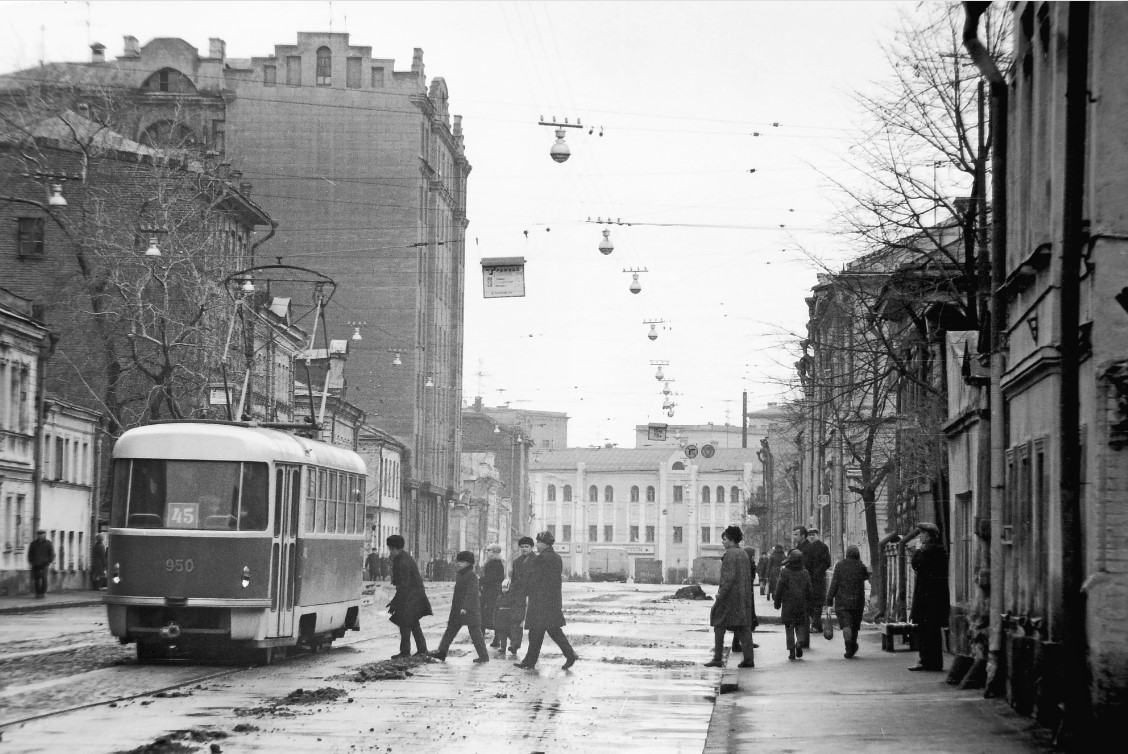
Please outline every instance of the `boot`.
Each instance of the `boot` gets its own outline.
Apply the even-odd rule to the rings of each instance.
[[[796,646],[795,653],[796,658],[803,658],[803,645],[801,644]]]
[[[796,658],[796,651],[794,647],[789,647],[789,660],[795,660]]]
[[[715,656],[711,661],[704,663],[704,667],[716,667],[718,668],[723,667],[723,660],[719,657]]]

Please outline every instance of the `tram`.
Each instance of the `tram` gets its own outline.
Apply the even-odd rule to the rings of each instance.
[[[299,643],[317,652],[349,630],[359,630],[362,578],[366,466],[355,452],[274,429],[230,422],[178,421],[144,426],[125,431],[114,446],[106,602],[110,631],[124,644],[135,643],[139,662],[173,656],[245,658],[265,665]]]

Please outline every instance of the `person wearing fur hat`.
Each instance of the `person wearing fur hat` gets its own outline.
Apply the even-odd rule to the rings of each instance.
[[[753,614],[751,606],[752,596],[751,566],[748,554],[739,546],[744,534],[739,526],[728,526],[722,534],[721,540],[725,549],[722,557],[719,588],[710,614],[710,623],[714,631],[714,650],[712,660],[705,663],[705,667],[723,667],[722,656],[726,631],[733,631],[739,638],[744,657],[738,668],[754,668],[754,643],[752,638],[751,625]]]
[[[466,625],[477,654],[474,663],[484,663],[489,661],[488,651],[483,637],[481,625],[481,611],[479,580],[473,569],[474,555],[468,551],[461,551],[455,556],[458,569],[447,627],[441,639],[438,649],[429,654],[444,662],[450,646],[462,626]]]
[[[528,601],[526,613],[526,627],[528,631],[528,647],[524,659],[514,665],[523,669],[532,669],[536,666],[545,634],[552,638],[564,655],[565,661],[562,667],[566,670],[572,666],[578,658],[561,628],[566,624],[562,610],[562,562],[560,556],[553,550],[554,536],[551,531],[542,531],[536,535],[537,554],[532,562],[528,583]]]
[[[950,604],[948,572],[948,556],[942,544],[938,527],[931,523],[917,523],[916,530],[919,534],[920,547],[913,554],[911,564],[916,576],[911,606],[910,619],[916,626],[915,632],[919,654],[919,663],[908,670],[917,671],[943,671],[942,629],[948,625]]]
[[[512,563],[510,575],[510,591],[514,593],[509,599],[515,606],[519,606],[521,615],[524,616],[530,583],[530,574],[535,556],[535,544],[533,538],[523,535],[518,541],[519,554]],[[523,631],[522,625],[519,621],[515,626],[511,626],[507,632],[510,654],[516,655],[522,645]]]
[[[505,567],[502,557],[502,549],[499,543],[490,543],[485,550],[486,561],[483,566],[480,579],[481,597],[481,614],[483,631],[487,629],[495,629],[494,638],[490,646],[496,648],[500,645],[499,636],[494,621],[494,615],[498,599],[502,591],[502,583],[505,579]]]
[[[812,597],[810,576],[803,564],[803,552],[794,548],[789,554],[779,577],[774,598],[774,606],[779,611],[782,607],[781,618],[785,628],[786,642],[790,659],[802,658],[804,647],[809,643],[809,605]]]
[[[845,647],[845,658],[852,658],[858,651],[858,634],[865,605],[865,581],[871,577],[868,568],[861,562],[859,547],[852,545],[847,548],[846,557],[836,564],[827,593],[826,604],[833,607],[841,630]]]
[[[390,552],[391,570],[391,583],[395,588],[395,595],[387,605],[389,612],[389,620],[399,627],[400,635],[400,644],[399,653],[393,659],[410,656],[411,640],[414,637],[418,655],[427,654],[427,645],[420,623],[421,618],[432,615],[432,608],[427,597],[423,581],[415,560],[404,548],[405,540],[400,534],[392,534],[385,540]]]

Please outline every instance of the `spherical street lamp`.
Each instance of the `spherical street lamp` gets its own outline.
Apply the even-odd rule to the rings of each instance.
[[[641,290],[641,285],[639,281],[638,274],[637,272],[633,273],[633,278],[632,282],[629,287],[630,292],[633,294],[638,294]]]
[[[603,236],[603,240],[601,240],[598,247],[600,252],[604,255],[609,255],[614,250],[614,246],[609,237],[610,233],[610,229],[604,229],[602,232]]]
[[[570,149],[564,140],[565,132],[564,128],[557,128],[555,132],[556,136],[556,141],[550,149],[550,155],[555,162],[562,163],[567,161],[570,156]]]

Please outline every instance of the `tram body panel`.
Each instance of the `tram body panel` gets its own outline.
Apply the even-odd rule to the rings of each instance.
[[[335,539],[306,536],[299,541],[300,558],[296,604],[300,608],[357,599],[363,587],[361,568],[363,561],[363,543],[352,540]]]
[[[254,601],[257,607],[269,606],[271,573],[270,554],[271,540],[260,536],[252,539],[178,534],[174,535],[142,533],[126,529],[111,529],[110,535],[113,546],[113,562],[120,565],[117,571],[118,580],[107,584],[106,601],[118,601],[122,598],[151,598],[185,600],[190,604],[200,604],[204,601]],[[246,587],[242,584],[245,573],[249,575]]]

